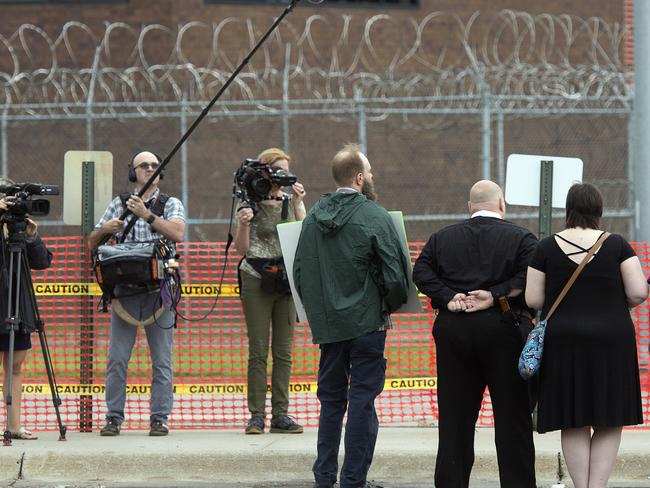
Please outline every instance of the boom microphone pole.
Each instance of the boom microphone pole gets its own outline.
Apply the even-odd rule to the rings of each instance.
[[[192,124],[172,149],[142,188],[136,196],[142,197],[150,187],[155,179],[159,176],[166,166],[205,117],[217,101],[235,79],[242,70],[249,62],[251,58],[282,21],[294,8],[299,0],[291,0],[291,3],[286,7],[281,15],[277,18],[266,32],[234,71],[225,83]],[[127,209],[121,215],[119,219],[123,221],[131,212]],[[308,0],[313,4],[317,4],[322,2],[322,0]],[[105,243],[109,239],[108,235],[101,243]],[[125,232],[122,237],[121,241],[125,240],[126,234]]]

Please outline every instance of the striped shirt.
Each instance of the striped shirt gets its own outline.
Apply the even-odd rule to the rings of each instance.
[[[144,242],[156,240],[163,238],[162,234],[153,231],[150,225],[144,219],[139,218],[123,242]],[[162,218],[166,220],[177,219],[185,221],[185,214],[184,207],[181,201],[174,197],[170,197],[166,202]],[[126,210],[119,195],[111,201],[100,220],[94,228],[99,228],[105,223],[113,218],[119,218]],[[146,202],[147,206],[151,207],[160,193],[160,189],[156,189]],[[131,214],[125,218],[125,228],[129,223],[135,216]]]

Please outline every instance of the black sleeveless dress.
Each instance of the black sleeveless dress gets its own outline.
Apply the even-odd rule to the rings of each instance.
[[[620,271],[620,263],[635,255],[630,245],[619,235],[611,234],[581,273],[547,324],[543,357],[539,380],[538,429],[540,433],[562,429],[588,426],[608,427],[643,424],[639,372],[636,347],[635,328],[629,312]],[[542,316],[544,316],[578,265],[561,250],[553,235],[540,241],[530,266],[546,274],[545,299]],[[584,251],[579,256],[584,257]]]

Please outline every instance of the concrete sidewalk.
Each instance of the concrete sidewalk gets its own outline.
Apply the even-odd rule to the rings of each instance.
[[[241,431],[172,431],[168,437],[149,437],[147,431],[123,431],[119,437],[105,438],[95,433],[69,433],[67,442],[59,442],[57,433],[41,433],[38,441],[14,441],[12,446],[0,448],[0,469],[6,485],[19,478],[25,482],[71,483],[90,482],[150,483],[154,486],[173,486],[173,482],[253,483],[258,482],[275,482],[279,485],[294,486],[312,479],[310,469],[315,457],[316,429],[308,429],[302,435],[270,434],[247,436]],[[432,486],[437,438],[437,428],[390,427],[381,428],[370,478],[387,484],[423,484]],[[650,487],[650,431],[625,431],[618,462],[611,479],[611,486]],[[498,482],[493,429],[483,428],[476,431],[476,459],[473,472],[473,485],[487,485]],[[536,435],[538,485],[548,486],[557,480],[558,454],[560,448],[559,433]],[[565,483],[568,475],[563,464]]]

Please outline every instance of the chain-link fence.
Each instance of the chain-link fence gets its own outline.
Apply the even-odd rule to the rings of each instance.
[[[439,225],[465,217],[468,188],[478,179],[485,178],[505,183],[505,158],[512,153],[578,157],[585,162],[584,179],[598,185],[605,195],[607,227],[630,238],[632,221],[630,164],[628,148],[628,112],[595,114],[577,111],[552,118],[534,113],[523,119],[499,111],[490,122],[492,136],[487,146],[482,145],[481,113],[440,114],[433,110],[419,110],[415,115],[409,112],[400,99],[382,100],[397,112],[377,122],[368,121],[363,100],[350,100],[347,108],[336,111],[342,120],[333,120],[327,108],[313,109],[307,115],[299,108],[287,111],[286,121],[279,116],[261,118],[247,125],[235,115],[213,117],[199,128],[170,166],[162,186],[166,192],[180,196],[186,206],[189,218],[189,240],[223,240],[231,209],[233,172],[245,157],[255,157],[266,146],[284,146],[292,156],[292,167],[309,192],[308,206],[332,187],[328,164],[331,157],[344,141],[360,141],[368,153],[378,185],[381,202],[388,208],[404,210],[410,238],[422,240]],[[41,120],[7,120],[0,132],[7,154],[3,173],[18,181],[36,181],[52,184],[62,184],[62,163],[65,150],[87,147],[83,120],[53,119],[49,117]],[[92,119],[94,148],[113,151],[115,157],[114,188],[116,193],[127,188],[127,164],[136,148],[151,148],[159,153],[172,146],[195,113],[182,112],[176,115],[122,119]],[[508,216],[536,231],[537,210],[511,207]],[[61,226],[61,201],[53,200],[52,212],[46,225]],[[76,229],[60,227],[47,231],[53,234],[66,235],[77,233]],[[492,155],[487,166],[480,163],[487,149]],[[417,128],[416,123],[428,128]]]
[[[292,156],[292,167],[308,189],[308,205],[333,187],[327,163],[344,141],[359,141],[369,156],[384,206],[405,211],[409,237],[420,241],[438,226],[465,216],[468,189],[476,179],[489,178],[504,183],[506,157],[512,153],[578,157],[585,162],[585,180],[598,184],[605,194],[607,226],[631,238],[632,207],[628,142],[631,88],[619,55],[625,31],[600,20],[505,11],[486,20],[477,14],[465,22],[451,14],[436,11],[418,19],[378,15],[371,17],[309,17],[304,25],[282,24],[231,86],[171,163],[163,189],[182,198],[189,213],[188,240],[224,240],[231,206],[233,172],[245,157],[254,157],[268,146],[283,146]],[[246,19],[230,18],[213,25],[195,22],[172,28],[152,24],[138,28],[119,23],[107,24],[102,33],[70,21],[56,38],[28,24],[0,43],[8,53],[0,63],[0,80],[5,80],[0,95],[1,173],[17,180],[61,184],[64,152],[71,149],[109,150],[115,157],[114,193],[127,189],[126,166],[136,149],[150,149],[166,155],[233,71],[236,63],[267,27]],[[79,232],[61,225],[61,202],[54,202],[48,221],[52,234],[67,235]],[[536,229],[535,209],[512,208],[508,216]]]
[[[257,156],[265,147],[280,146],[292,155],[292,169],[308,189],[307,206],[333,187],[328,162],[344,142],[358,141],[369,156],[382,204],[404,212],[409,240],[420,244],[435,229],[466,216],[467,191],[476,180],[486,177],[504,184],[506,156],[515,153],[582,158],[585,180],[598,184],[605,196],[605,228],[633,239],[633,171],[628,141],[632,96],[628,73],[618,57],[625,31],[600,20],[505,11],[488,20],[476,15],[466,21],[438,11],[419,18],[376,16],[309,17],[303,25],[284,23],[218,102],[169,165],[161,188],[184,201],[188,218],[187,249],[199,249],[186,265],[210,271],[221,258],[233,202],[233,173],[245,158]],[[108,150],[114,154],[114,194],[128,189],[127,166],[134,152],[146,149],[165,155],[183,135],[265,28],[249,19],[226,19],[213,25],[195,22],[173,28],[157,25],[137,27],[112,22],[101,33],[71,21],[53,38],[35,26],[26,25],[0,42],[0,104],[0,173],[15,180],[62,185],[64,153],[69,150]],[[238,425],[244,412],[241,390],[243,327],[236,296],[222,303],[215,317],[180,332],[177,360],[181,391],[179,426]],[[431,315],[429,310],[396,331],[391,342],[396,393],[387,393],[383,420],[428,423],[435,418],[435,359],[430,340]],[[315,356],[303,323],[297,345],[297,384],[313,382]],[[43,289],[43,300],[56,327],[79,320],[59,291]],[[62,198],[53,197],[50,215],[39,221],[48,236],[78,236],[81,229],[62,225]],[[71,243],[57,240],[60,267],[83,266],[80,238]],[[508,217],[536,231],[537,209],[511,206]],[[63,379],[74,384],[78,377],[77,334],[71,331],[70,361]],[[316,420],[314,397],[298,390],[297,414]],[[147,351],[140,342],[133,361],[137,380],[146,383]],[[647,307],[637,308],[638,344],[647,347]],[[105,355],[95,355],[97,373],[95,413],[101,413],[101,372]],[[43,426],[39,411],[47,407],[42,401],[29,405],[29,425]],[[146,395],[133,391],[130,398],[146,418]],[[42,283],[71,281],[52,269]],[[211,288],[215,280],[197,272],[190,277]],[[187,348],[204,338],[203,352],[195,357]],[[640,352],[640,364],[647,377],[648,353]],[[40,377],[38,360],[31,370],[35,384]],[[98,334],[97,352],[105,348],[105,336]],[[562,225],[561,212],[554,219],[555,230]],[[647,381],[643,386],[647,420]],[[489,407],[484,425],[491,422]]]

